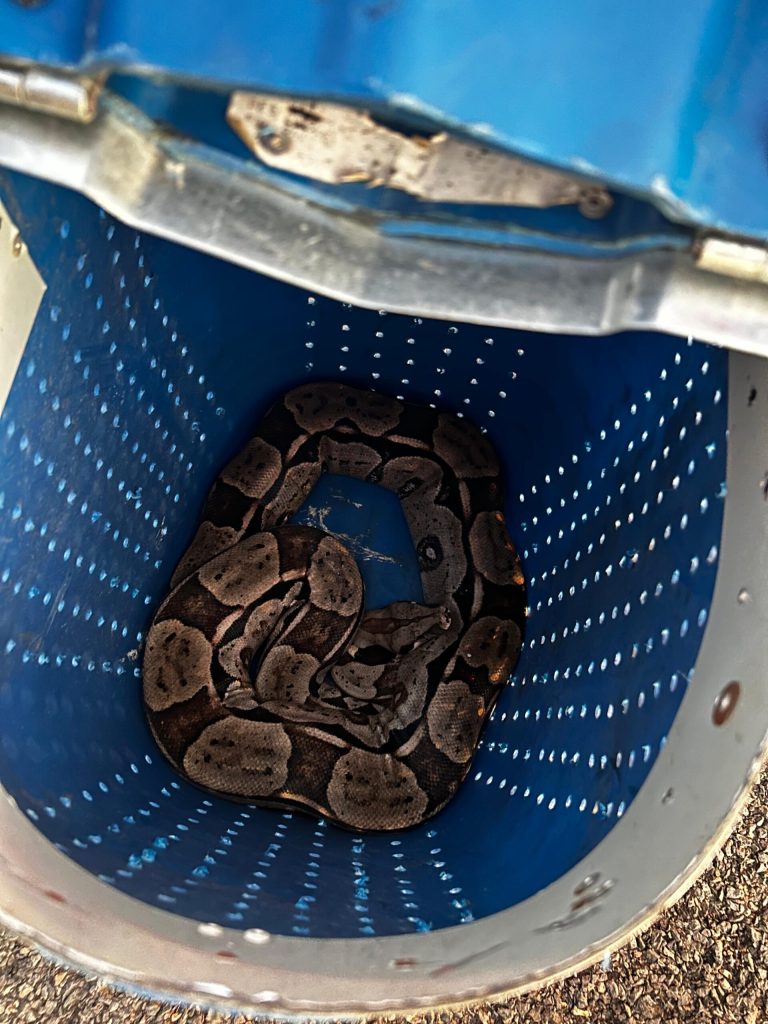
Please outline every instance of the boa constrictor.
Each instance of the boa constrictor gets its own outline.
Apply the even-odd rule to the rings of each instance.
[[[504,524],[498,460],[488,439],[465,419],[337,383],[309,383],[291,391],[267,413],[256,436],[222,471],[209,494],[197,533],[172,576],[170,592],[158,610],[147,638],[143,669],[145,706],[154,737],[171,763],[191,781],[218,794],[256,803],[307,809],[351,830],[391,830],[414,826],[439,811],[455,793],[467,771],[484,724],[519,655],[525,611],[525,586],[520,562]],[[336,538],[317,529],[288,523],[324,471],[380,484],[399,496],[418,559],[424,604],[402,601],[364,612],[364,588],[355,560]]]

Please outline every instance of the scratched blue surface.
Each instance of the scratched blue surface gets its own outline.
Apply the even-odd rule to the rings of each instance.
[[[106,883],[149,903],[198,920],[314,937],[403,933],[460,924],[508,907],[551,882],[599,843],[625,812],[653,764],[693,674],[716,574],[725,490],[727,354],[702,344],[645,333],[593,340],[528,334],[366,312],[316,297],[118,225],[79,196],[13,175],[1,174],[0,192],[48,286],[0,425],[0,779],[44,836]],[[517,671],[497,706],[470,774],[454,803],[426,826],[393,836],[354,836],[305,817],[239,805],[209,796],[180,780],[157,752],[143,718],[140,693],[141,646],[153,612],[196,525],[202,499],[218,469],[249,437],[269,403],[288,388],[308,378],[340,378],[462,412],[486,429],[502,455],[509,526],[525,560],[530,606],[526,644]],[[342,528],[385,554],[408,546],[387,530],[390,514],[374,510],[363,493],[332,480],[310,498]],[[386,585],[408,588],[407,574]]]
[[[684,3],[648,0],[642,5],[591,0],[547,6],[530,0],[358,0],[283,0],[279,7],[247,0],[229,0],[225,10],[211,0],[200,0],[192,9],[186,0],[163,0],[163,31],[157,31],[157,5],[149,0],[111,0],[107,5],[84,0],[51,0],[30,10],[9,1],[0,6],[0,48],[8,54],[48,62],[151,73],[152,69],[217,88],[233,84],[346,99],[392,110],[415,121],[434,118],[536,158],[602,176],[637,193],[667,196],[677,201],[682,218],[750,234],[768,236],[765,93],[768,82],[768,8],[759,0],[688,0]]]
[[[424,601],[416,555],[400,502],[394,494],[378,486],[332,474],[325,474],[294,517],[294,521],[330,531],[342,540],[355,558],[364,581],[366,609],[381,608],[394,601]]]

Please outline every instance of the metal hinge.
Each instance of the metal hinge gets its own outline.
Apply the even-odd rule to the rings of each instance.
[[[368,112],[337,104],[276,97],[238,90],[231,95],[226,120],[256,156],[271,167],[331,184],[358,182],[401,190],[426,201],[542,207],[575,204],[586,217],[595,218],[605,215],[614,203],[608,191],[581,180],[440,131],[432,136],[404,134],[377,122]]]
[[[707,236],[698,239],[694,252],[696,264],[699,268],[738,279],[756,282],[768,283],[768,250],[763,246],[718,236]]]
[[[75,77],[41,68],[23,68],[0,64],[0,101],[31,110],[51,114],[82,123],[89,123],[95,118],[102,84],[100,80],[79,76]]]

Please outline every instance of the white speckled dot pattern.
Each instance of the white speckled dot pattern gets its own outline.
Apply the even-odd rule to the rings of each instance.
[[[57,847],[107,884],[208,928],[235,927],[258,937],[266,931],[301,936],[363,936],[423,931],[471,921],[514,904],[555,879],[597,844],[631,804],[664,741],[694,668],[714,586],[725,495],[727,355],[699,343],[651,335],[580,339],[533,335],[352,309],[134,232],[74,195],[13,175],[2,176],[0,188],[49,287],[0,424],[1,611],[0,778],[29,818]],[[152,614],[195,527],[200,503],[217,470],[251,435],[268,403],[293,385],[310,378],[339,378],[461,412],[486,429],[503,457],[509,527],[525,561],[530,607],[526,644],[516,673],[499,700],[462,790],[446,811],[419,829],[395,835],[352,835],[302,815],[235,804],[204,793],[178,778],[155,748],[143,717],[140,689],[142,646]]]

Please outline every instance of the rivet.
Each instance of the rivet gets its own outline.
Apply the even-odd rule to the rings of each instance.
[[[259,127],[258,134],[258,140],[265,149],[274,154],[281,154],[286,152],[290,147],[290,141],[288,137],[278,132],[269,125],[264,124]]]
[[[731,681],[726,685],[718,696],[713,707],[712,716],[713,723],[717,726],[723,725],[731,716],[734,710],[740,696],[741,686],[739,682]]]
[[[585,190],[578,204],[578,211],[585,217],[589,219],[599,219],[605,216],[612,208],[614,204],[613,198],[606,190],[599,188],[593,188]]]

